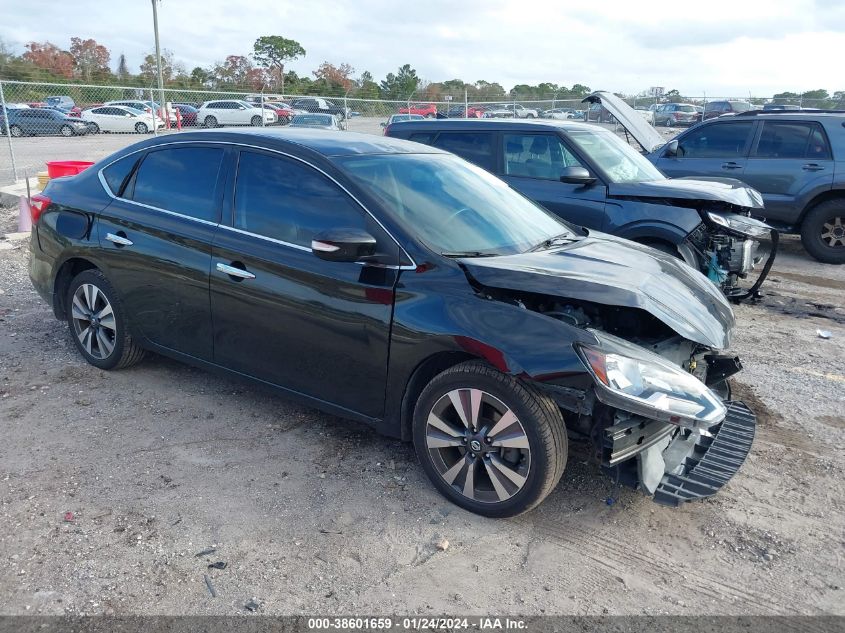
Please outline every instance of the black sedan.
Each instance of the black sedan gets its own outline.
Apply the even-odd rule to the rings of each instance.
[[[735,317],[722,295],[704,276],[668,255],[624,240],[571,226],[509,188],[504,182],[456,156],[414,143],[361,134],[259,129],[198,132],[150,139],[122,150],[77,176],[55,179],[32,200],[31,280],[58,318],[65,319],[80,354],[96,368],[115,369],[133,365],[149,351],[257,382],[339,416],[362,421],[391,436],[413,441],[425,471],[441,493],[466,509],[489,516],[511,516],[536,506],[555,488],[567,465],[567,434],[592,444],[598,465],[667,505],[714,494],[744,462],[754,434],[755,417],[742,403],[730,401],[727,378],[741,368],[736,358],[718,353],[729,346]]]

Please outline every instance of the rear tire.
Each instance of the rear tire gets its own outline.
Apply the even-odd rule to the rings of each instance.
[[[74,131],[72,127],[69,125],[62,125],[60,129],[60,134],[65,137],[70,137],[74,135]]]
[[[135,131],[140,134],[144,134],[148,133],[149,130],[146,124],[142,122],[138,122],[134,127]]]
[[[564,420],[558,406],[532,384],[500,372],[480,361],[469,361],[447,369],[432,380],[421,393],[415,406],[413,421],[413,438],[416,451],[426,473],[438,490],[456,504],[472,512],[489,517],[509,517],[528,511],[543,501],[559,482],[566,465],[568,449]]]
[[[801,240],[804,247],[809,254],[820,262],[832,264],[845,264],[845,199],[839,198],[822,202],[808,212],[801,225]]]
[[[144,355],[144,350],[136,344],[128,331],[124,312],[116,293],[105,275],[97,269],[89,269],[80,273],[71,281],[66,298],[67,319],[71,336],[79,352],[87,362],[101,369],[108,370],[128,367],[140,361]]]

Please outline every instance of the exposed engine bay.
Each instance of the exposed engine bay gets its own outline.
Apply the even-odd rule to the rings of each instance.
[[[730,389],[727,379],[742,368],[738,358],[716,353],[709,347],[684,338],[646,311],[637,308],[605,305],[587,301],[557,298],[526,292],[505,291],[487,288],[487,299],[510,302],[522,309],[535,311],[578,328],[610,334],[657,355],[700,381],[727,406],[726,414],[713,425],[691,425],[685,422],[670,422],[612,405],[597,392],[589,393],[574,408],[566,398],[558,399],[571,437],[589,443],[595,462],[618,483],[638,489],[663,504],[676,505],[687,500],[711,494],[720,488],[743,463],[754,436],[754,416],[743,404],[730,402]]]

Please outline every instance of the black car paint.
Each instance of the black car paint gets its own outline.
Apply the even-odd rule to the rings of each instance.
[[[604,303],[638,306],[637,291],[597,290],[602,278],[566,261],[565,253],[526,259],[522,272],[507,273],[477,261],[460,261],[434,254],[401,226],[332,162],[331,155],[366,153],[442,153],[413,143],[354,134],[330,135],[305,131],[214,130],[141,141],[77,176],[53,180],[44,193],[53,199],[32,232],[31,278],[36,289],[62,318],[66,309],[61,287],[76,270],[95,265],[108,277],[133,316],[129,328],[147,348],[185,362],[258,381],[328,412],[370,423],[386,434],[409,440],[413,394],[439,370],[457,360],[479,358],[507,373],[533,381],[574,411],[580,406],[566,395],[590,388],[594,381],[574,350],[575,343],[600,345],[591,332],[506,301],[495,300],[473,285],[473,275],[488,283],[522,283],[529,273],[536,289],[557,296],[582,283],[593,286],[591,297]],[[376,215],[385,232],[396,240],[391,267],[327,263],[304,251],[243,235],[231,228],[232,157],[241,145],[285,153],[320,169]],[[214,143],[227,146],[229,163],[221,177],[220,228],[159,210],[135,208],[108,193],[99,173],[103,166],[124,157],[170,144]],[[733,321],[712,306],[724,300],[702,277],[669,307],[682,322],[695,311],[705,311],[722,321],[727,337]],[[262,283],[249,288],[211,266],[219,258],[261,273]],[[611,237],[591,236],[636,268],[639,259],[652,256]],[[102,238],[117,230],[145,249],[137,255]],[[155,306],[163,313],[150,321],[137,318],[145,304]],[[228,314],[221,320],[210,318],[218,308]],[[182,321],[172,334],[160,331]],[[660,260],[655,268],[675,269]],[[268,344],[267,335],[280,337]]]

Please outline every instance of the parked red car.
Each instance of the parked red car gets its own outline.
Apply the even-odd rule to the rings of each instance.
[[[398,110],[398,114],[416,114],[424,116],[426,118],[436,118],[437,114],[437,106],[433,103],[419,103],[417,104],[411,104],[410,107],[403,107]]]

